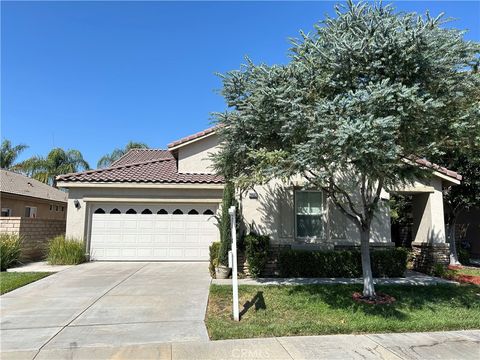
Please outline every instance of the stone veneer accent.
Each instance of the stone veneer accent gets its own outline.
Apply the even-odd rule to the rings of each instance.
[[[0,217],[0,233],[18,234],[22,237],[21,250],[21,261],[32,261],[41,260],[45,258],[48,242],[49,240],[58,235],[65,235],[66,221],[63,220],[14,217]]]
[[[440,264],[444,266],[448,266],[450,262],[449,254],[450,254],[449,243],[441,243],[437,244],[433,243],[412,243],[413,257],[413,269],[423,273],[429,274],[433,272],[436,264]]]

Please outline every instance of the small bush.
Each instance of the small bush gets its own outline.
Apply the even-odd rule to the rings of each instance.
[[[0,267],[1,271],[5,271],[17,263],[21,254],[21,247],[20,249],[21,239],[18,234],[12,234],[0,233]]]
[[[448,271],[444,265],[442,264],[436,263],[438,264],[435,264],[433,269],[432,270],[432,275],[438,277],[444,277],[447,275]]]
[[[469,265],[470,263],[470,254],[468,250],[463,248],[461,248],[457,250],[458,260],[462,265]]]
[[[210,274],[212,278],[215,278],[215,269],[216,265],[218,262],[218,256],[221,243],[219,242],[214,242],[210,245],[209,250],[209,259],[210,257],[209,268]]]
[[[349,278],[362,276],[361,256],[360,251],[356,250],[350,251],[316,251],[294,250],[288,250],[280,253],[279,260],[279,268],[280,276],[285,277],[342,277]],[[376,250],[371,251],[372,272],[375,277],[402,277],[406,269],[407,259],[408,253],[406,249],[400,248]]]
[[[86,261],[84,241],[80,240],[71,238],[66,238],[62,235],[54,238],[50,241],[48,251],[47,260],[50,264],[55,265],[74,265],[79,264]]]
[[[268,236],[262,235],[250,234],[245,237],[245,253],[248,264],[249,273],[251,277],[255,278],[259,277],[264,268],[266,264],[268,259],[268,255],[270,240]]]

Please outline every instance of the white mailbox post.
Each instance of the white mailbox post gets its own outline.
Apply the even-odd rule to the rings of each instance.
[[[239,303],[238,296],[237,259],[237,250],[236,227],[236,210],[235,206],[230,206],[229,211],[231,222],[231,234],[232,240],[231,253],[231,257],[229,255],[229,261],[231,258],[232,275],[233,299],[233,317],[235,321],[239,321]]]

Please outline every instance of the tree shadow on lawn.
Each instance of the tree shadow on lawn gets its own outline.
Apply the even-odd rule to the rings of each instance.
[[[376,290],[395,297],[396,301],[394,304],[378,305],[363,304],[355,302],[352,298],[353,291],[362,291],[362,287],[358,285],[303,285],[293,287],[289,290],[289,294],[293,296],[305,294],[326,304],[333,309],[348,309],[354,312],[362,312],[368,315],[379,316],[386,318],[395,318],[401,320],[406,320],[410,311],[429,309],[434,312],[437,311],[436,305],[470,308],[475,306],[480,309],[479,301],[477,293],[480,293],[480,287],[477,291],[470,286],[444,285],[422,286],[377,286]]]
[[[242,309],[239,314],[241,318],[248,310],[254,306],[255,306],[255,311],[261,310],[265,310],[266,309],[266,305],[262,291],[258,291],[252,299],[252,300],[248,301],[243,305],[243,309]]]

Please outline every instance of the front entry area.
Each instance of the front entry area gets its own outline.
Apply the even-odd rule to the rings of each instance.
[[[93,203],[91,207],[91,213],[89,251],[91,260],[146,261],[208,261],[209,246],[213,241],[218,241],[219,233],[214,215],[217,210],[217,205],[207,204],[136,204],[128,203],[114,204],[104,203]]]

